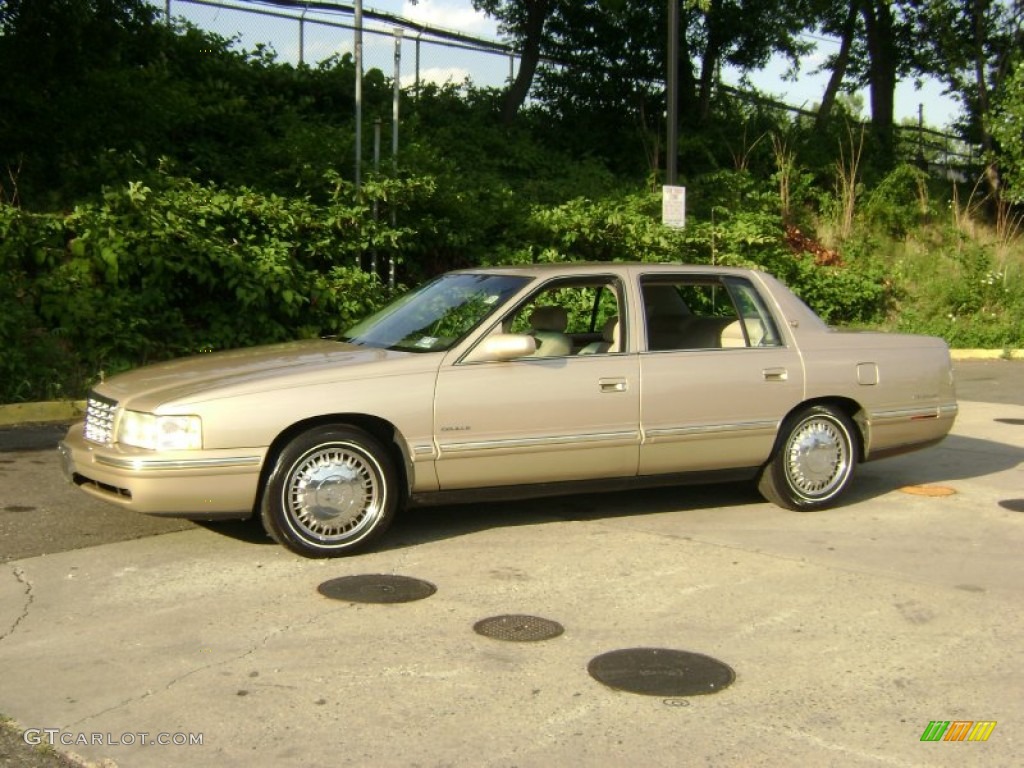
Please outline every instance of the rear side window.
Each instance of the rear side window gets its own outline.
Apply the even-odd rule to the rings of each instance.
[[[780,338],[777,328],[761,297],[750,282],[738,277],[696,276],[659,277],[642,277],[641,287],[644,303],[647,347],[648,351],[712,349],[729,349],[755,347],[778,346]]]

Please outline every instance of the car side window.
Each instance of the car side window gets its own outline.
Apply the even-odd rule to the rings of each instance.
[[[782,337],[772,315],[768,310],[761,296],[748,280],[737,278],[725,278],[724,281],[729,288],[739,312],[746,334],[747,346],[772,347],[783,346]]]
[[[555,281],[544,286],[507,316],[502,329],[508,333],[528,334],[534,337],[538,347],[532,357],[558,357],[578,355],[609,354],[624,351],[624,337],[620,311],[622,291],[618,281],[610,278],[590,278],[583,280],[570,279]]]
[[[643,278],[641,284],[648,351],[714,349],[729,349],[749,347],[778,346],[780,337],[775,325],[763,302],[752,285],[744,280],[713,276],[693,275],[667,279],[660,277]]]

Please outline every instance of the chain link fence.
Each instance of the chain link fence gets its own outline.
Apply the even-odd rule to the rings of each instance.
[[[355,7],[351,5],[281,0],[268,4],[233,2],[229,0],[165,0],[164,11],[169,18],[182,18],[204,30],[237,42],[240,47],[251,51],[262,45],[269,48],[280,62],[314,66],[329,59],[355,53],[356,36]],[[363,71],[377,69],[393,78],[397,59],[401,87],[415,91],[425,83],[461,85],[469,80],[478,87],[502,87],[514,76],[517,59],[514,49],[508,45],[418,23],[394,15],[372,10],[363,10]]]

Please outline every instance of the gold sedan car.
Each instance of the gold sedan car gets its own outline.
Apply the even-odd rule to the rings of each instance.
[[[72,427],[61,446],[67,478],[92,496],[148,514],[211,520],[260,516],[270,536],[302,556],[334,556],[350,553],[381,536],[402,504],[497,496],[543,495],[645,484],[753,480],[767,499],[791,510],[815,510],[834,504],[848,486],[858,463],[935,444],[949,432],[957,412],[948,346],[939,338],[907,335],[839,332],[827,326],[780,282],[757,270],[700,266],[608,263],[485,268],[448,273],[410,293],[335,339],[308,340],[213,354],[149,366],[106,380],[90,392],[85,422]]]

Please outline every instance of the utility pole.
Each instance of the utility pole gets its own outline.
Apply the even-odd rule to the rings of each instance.
[[[680,0],[668,0],[668,20],[666,98],[667,109],[666,120],[667,135],[666,142],[666,185],[676,186],[678,177],[677,165],[678,153],[678,96],[679,6]]]
[[[355,183],[357,198],[361,195],[362,127],[362,90],[363,68],[363,9],[362,0],[356,0],[355,7],[355,60],[356,70],[355,93]]]

